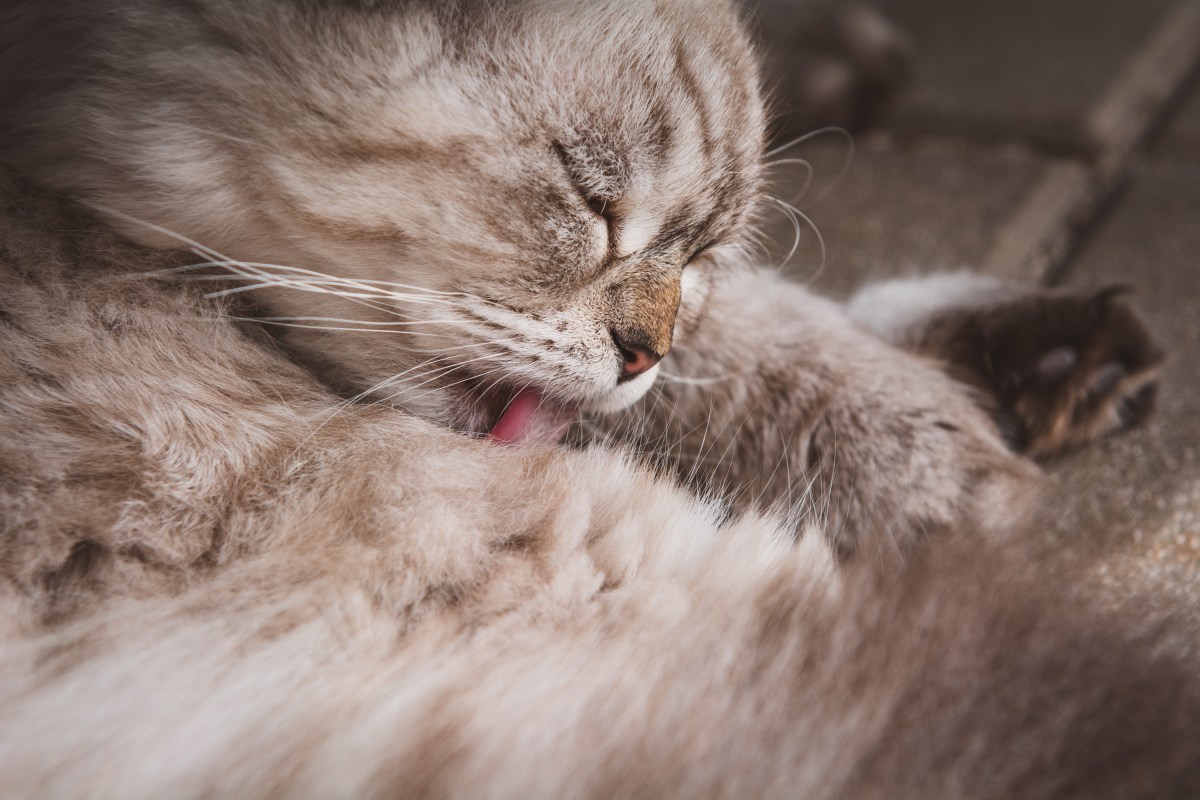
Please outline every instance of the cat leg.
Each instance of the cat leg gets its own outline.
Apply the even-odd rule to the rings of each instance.
[[[865,288],[849,302],[848,314],[869,330],[906,350],[941,360],[952,377],[980,390],[982,401],[1013,450],[1034,457],[1048,456],[1139,425],[1153,412],[1163,352],[1128,299],[1129,287],[1109,286],[1094,290],[1018,287],[988,277],[962,273],[892,281]]]
[[[935,362],[901,351],[852,323],[841,307],[769,272],[747,271],[716,276],[702,310],[695,317],[682,311],[673,352],[663,364],[661,379],[636,416],[599,422],[612,434],[678,471],[695,489],[724,496],[738,508],[771,508],[786,514],[819,518],[843,555],[868,543],[902,548],[923,531],[952,526],[964,531],[1006,529],[1019,519],[1012,509],[1030,506],[1038,472],[1032,464],[1010,453],[968,390],[941,371]]]

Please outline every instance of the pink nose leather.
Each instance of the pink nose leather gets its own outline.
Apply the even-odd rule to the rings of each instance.
[[[633,378],[650,370],[661,360],[660,356],[645,348],[638,346],[627,347],[623,346],[620,348],[624,361],[622,372],[622,379]]]

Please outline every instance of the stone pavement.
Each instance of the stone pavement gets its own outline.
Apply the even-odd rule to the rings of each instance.
[[[840,297],[870,278],[970,267],[1017,279],[1086,286],[1118,281],[1137,286],[1137,302],[1171,355],[1163,374],[1159,412],[1149,427],[1046,464],[1050,484],[1042,524],[1048,553],[1080,567],[1119,596],[1149,585],[1166,608],[1185,597],[1192,612],[1200,616],[1200,0],[886,0],[883,11],[912,38],[918,55],[918,84],[898,102],[883,130],[856,136],[852,164],[837,181],[849,145],[837,134],[823,134],[788,149],[784,157],[810,161],[815,175],[806,193],[803,166],[782,164],[776,194],[804,211],[824,240],[824,265],[818,238],[806,225],[786,271]],[[792,223],[781,215],[767,223],[768,248],[778,263],[794,241]]]

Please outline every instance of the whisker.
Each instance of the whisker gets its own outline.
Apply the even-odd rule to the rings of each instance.
[[[831,182],[822,189],[813,200],[818,203],[823,200],[840,185],[856,160],[857,145],[853,135],[844,128],[833,126],[828,126],[813,131],[790,141],[764,154],[764,159],[769,159],[795,146],[822,135],[836,134],[846,142],[846,154],[838,171]],[[775,163],[786,163],[781,160],[774,161],[764,161],[764,166],[768,167]],[[809,190],[807,181],[804,191]]]
[[[809,277],[810,281],[815,280],[823,274],[827,259],[827,249],[825,241],[818,228],[811,218],[791,205],[777,198],[768,196],[766,199],[778,205],[785,210],[795,215],[804,221],[813,232],[817,240],[821,254],[819,266],[815,274]],[[797,230],[797,237],[789,254],[784,260],[785,264],[789,261],[796,251],[799,239]]]
[[[231,317],[235,319],[246,321],[269,322],[330,322],[342,324],[357,324],[384,327],[409,326],[431,324],[465,324],[460,320],[452,319],[425,319],[402,321],[382,321],[349,319],[329,317],[307,316],[287,316],[267,317],[260,316],[256,317]]]
[[[393,382],[400,379],[406,374],[432,362],[432,359],[402,372],[384,379],[373,386],[346,400],[339,404],[326,415],[324,419],[293,448],[291,456],[298,452],[328,423],[351,407],[357,405],[363,398]]]
[[[220,297],[270,287],[281,287],[351,298],[358,298],[376,301],[383,300],[400,300],[421,304],[432,304],[455,305],[451,302],[440,298],[425,297],[418,295],[403,295],[396,293],[388,293],[380,294],[327,288],[342,286],[346,284],[322,280],[289,278],[276,280],[264,280],[256,276],[203,275],[185,277],[190,282],[228,282],[232,280],[254,280],[259,282],[252,285],[235,287],[208,293],[207,297]]]
[[[794,233],[793,243],[788,253],[781,261],[779,266],[781,268],[790,262],[798,248],[801,236],[801,227],[798,219],[795,214],[793,209],[787,204],[771,196],[767,195],[765,199],[774,204],[787,215],[793,225]]]
[[[372,279],[340,277],[305,268],[261,262],[233,262],[235,265],[254,268],[261,271],[276,270],[367,287],[388,286],[410,291],[416,291],[431,294],[479,299],[483,299],[471,294],[462,292],[451,292],[397,282]],[[227,265],[228,261],[214,261],[213,260],[160,270],[166,273],[180,273],[212,266],[222,267]],[[380,289],[381,293],[388,291]]]
[[[309,288],[300,282],[290,282],[286,280],[278,280],[264,273],[260,276],[250,269],[249,274],[240,272],[230,264],[225,267],[232,272],[248,279],[261,279],[262,283],[247,287],[237,287],[225,291],[209,293],[207,297],[227,296],[238,292],[273,286],[296,289],[335,296],[339,296],[347,300],[393,316],[404,317],[405,315],[394,308],[383,304],[373,297],[368,298],[350,293],[318,288]]]
[[[403,301],[418,304],[453,304],[443,299],[418,296],[407,296],[394,293],[377,293],[355,292],[325,288],[331,286],[345,286],[343,282],[287,279],[275,280],[262,280],[256,276],[244,278],[248,280],[259,280],[259,283],[247,286],[239,286],[207,293],[205,297],[216,298],[271,287],[280,287],[336,296],[348,299],[358,299],[376,302],[382,300]]]
[[[843,138],[852,149],[855,142],[853,136],[846,128],[838,126],[825,126],[797,137],[763,154],[764,159],[769,159],[795,146],[827,134],[836,134]]]
[[[504,366],[498,366],[477,375],[471,375],[449,384],[426,391],[415,397],[405,398],[404,402],[414,403],[436,391],[443,391],[468,382],[475,381],[499,371],[505,371]],[[436,373],[414,386],[405,388],[401,391],[391,395],[385,399],[388,403],[408,392],[415,391],[445,375],[451,373],[460,367],[460,364],[452,364],[444,369],[435,370]],[[461,363],[466,364],[489,358],[486,356]],[[500,382],[497,381],[491,385],[495,385]]]
[[[280,327],[333,331],[381,334],[395,334],[413,337],[438,337],[442,334],[420,331],[379,329],[375,328],[360,328],[344,326],[316,325],[278,321],[261,318],[251,317],[229,316],[234,321],[253,322]]]
[[[671,374],[660,368],[659,375],[665,382],[691,386],[706,386],[724,382],[738,377],[730,373],[722,376],[704,377],[689,377]]]
[[[811,187],[815,175],[815,171],[813,165],[805,159],[780,159],[764,165],[769,169],[780,165],[791,164],[798,164],[804,167],[806,172],[804,182],[799,191],[793,193],[793,202],[798,201],[804,197]]]

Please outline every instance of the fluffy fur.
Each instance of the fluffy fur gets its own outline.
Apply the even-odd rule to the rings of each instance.
[[[1200,790],[1200,763],[1192,747],[1200,706],[1192,639],[1131,606],[1112,614],[1040,579],[1019,535],[1038,469],[1007,446],[992,418],[1050,397],[1082,441],[1141,419],[1118,413],[1152,384],[1159,354],[1130,308],[1110,293],[1047,295],[1014,288],[980,302],[940,304],[901,334],[859,327],[841,307],[733,259],[756,200],[763,117],[751,50],[724,3],[274,4],[188,3],[133,2],[112,8],[18,6],[4,17],[5,160],[17,173],[0,187],[0,522],[3,526],[0,785],[9,796],[463,796],[1184,797]],[[495,391],[531,385],[561,406],[628,410],[585,420],[575,448],[489,442]],[[1026,333],[1002,376],[977,372],[997,340],[1010,343],[1035,309],[1116,308]],[[659,376],[620,379],[629,346],[670,356]],[[988,331],[963,359],[951,324]],[[412,334],[384,335],[396,323],[425,323],[436,342]],[[491,365],[462,391],[466,361],[456,351]],[[184,235],[209,264],[170,250]],[[77,194],[98,213],[31,186]],[[33,53],[40,63],[19,79],[13,66]],[[261,321],[304,325],[270,337]],[[1119,425],[1072,427],[1115,412]]]
[[[736,518],[607,451],[497,447],[381,407],[349,408],[258,337],[234,328],[218,306],[180,285],[148,286],[127,271],[162,266],[161,259],[97,232],[85,218],[9,187],[4,196],[3,370],[5,594],[0,775],[8,796],[458,796],[771,795],[891,797],[1185,796],[1200,786],[1192,738],[1199,708],[1191,646],[1129,610],[1114,618],[1039,584],[1016,544],[967,538],[919,551],[904,571],[861,558],[840,570],[818,534],[793,542],[793,529],[753,514]]]

